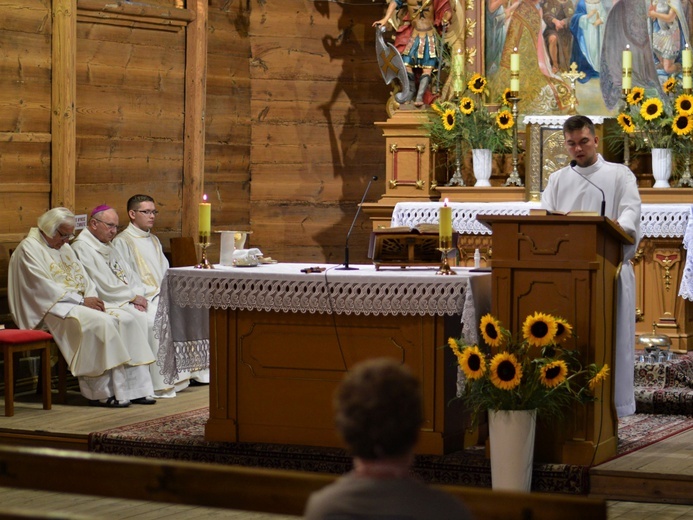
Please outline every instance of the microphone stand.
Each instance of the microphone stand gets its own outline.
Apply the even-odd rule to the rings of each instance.
[[[584,180],[593,186],[601,192],[602,198],[600,212],[600,216],[603,217],[605,216],[605,193],[602,188],[601,188],[595,183],[579,172],[575,167],[577,165],[577,161],[571,159],[570,164],[570,168]]]
[[[349,229],[346,237],[345,248],[344,260],[343,267],[336,268],[336,270],[358,270],[358,268],[349,266],[349,239],[361,210],[361,208],[364,202],[371,185],[373,181],[377,180],[379,178],[377,176],[373,176],[369,181],[364,192],[360,203],[351,225]]]

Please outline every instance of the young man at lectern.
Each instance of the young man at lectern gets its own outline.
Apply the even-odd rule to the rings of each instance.
[[[630,261],[633,257],[640,237],[641,201],[635,176],[627,166],[621,164],[606,162],[597,151],[598,140],[593,122],[585,116],[577,115],[567,119],[563,126],[566,149],[571,158],[571,164],[550,175],[548,184],[542,195],[542,207],[550,211],[595,211],[617,223],[623,230],[635,240],[633,245],[624,247],[623,263],[618,280],[618,296],[615,368],[614,366],[615,390],[614,400],[619,418],[635,413],[634,386],[635,295],[635,275]]]

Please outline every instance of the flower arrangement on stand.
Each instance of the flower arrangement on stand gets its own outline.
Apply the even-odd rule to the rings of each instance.
[[[450,337],[448,342],[465,377],[465,384],[461,397],[476,419],[483,413],[489,412],[493,488],[529,491],[536,415],[561,417],[572,403],[583,403],[595,400],[593,390],[607,377],[609,370],[607,364],[599,368],[596,364],[582,365],[579,352],[565,348],[565,344],[572,336],[572,326],[562,318],[537,312],[525,318],[521,333],[516,336],[502,326],[494,316],[487,314],[481,320],[480,327],[483,340],[495,353],[487,354],[477,345],[470,345],[460,339]],[[518,415],[524,423],[526,431],[510,431]]]
[[[443,149],[454,149],[458,153],[465,153],[469,150],[489,150],[490,155],[495,152],[508,152],[512,150],[512,129],[515,123],[508,100],[509,88],[501,97],[499,109],[493,112],[485,102],[488,95],[486,78],[479,74],[474,74],[466,80],[464,88],[454,100],[432,103],[429,121],[426,127],[433,142]],[[490,171],[486,172],[478,171],[475,165],[475,177],[484,179],[482,185],[489,185]],[[459,165],[459,155],[456,159]]]
[[[668,181],[671,171],[655,172],[658,167],[656,156],[662,155],[665,161],[671,162],[672,155],[677,160],[677,169],[682,169],[690,160],[690,156],[693,151],[693,96],[683,92],[678,81],[672,76],[662,86],[667,97],[663,99],[653,95],[649,97],[642,87],[634,87],[626,97],[624,109],[616,116],[619,126],[633,144],[636,151],[652,151],[653,173],[657,181],[654,187],[669,187]]]

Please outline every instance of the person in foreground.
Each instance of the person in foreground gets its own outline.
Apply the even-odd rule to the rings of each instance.
[[[309,520],[335,519],[353,520],[370,518],[408,520],[466,520],[472,517],[463,504],[454,497],[428,487],[412,476],[410,468],[423,416],[419,384],[408,369],[393,360],[384,358],[369,360],[355,366],[337,389],[334,399],[337,428],[353,457],[354,469],[333,483],[310,496],[303,517]]]
[[[146,399],[153,391],[148,365],[154,361],[145,336],[129,314],[108,306],[98,297],[96,289],[68,242],[74,237],[75,215],[66,208],[58,207],[45,212],[38,220],[38,227],[33,228],[11,256],[8,277],[8,300],[14,320],[22,328],[48,330],[53,336],[73,375],[78,378],[81,393],[89,400],[91,405],[118,408]]]
[[[114,246],[121,256],[139,276],[145,288],[145,296],[155,316],[158,307],[161,284],[166,272],[169,267],[169,263],[164,254],[160,240],[151,231],[154,226],[158,211],[154,200],[151,196],[143,194],[136,194],[127,201],[127,210],[130,224],[112,240]],[[155,384],[157,398],[173,397],[190,384],[209,384],[209,369],[203,369],[192,372],[182,371],[174,385],[165,384],[157,366],[157,374],[152,373],[152,377]],[[157,357],[159,348],[159,339],[152,335],[150,341]]]
[[[635,240],[633,245],[624,247],[622,265],[618,279],[615,358],[615,405],[619,417],[635,414],[634,381],[634,351],[636,310],[635,305],[635,277],[631,261],[635,253],[640,236],[641,201],[635,176],[626,165],[607,162],[597,152],[598,139],[593,122],[585,116],[577,115],[567,119],[563,126],[566,149],[572,160],[571,164],[550,175],[548,184],[542,195],[542,206],[549,211],[591,211],[600,212],[603,200],[605,204],[604,215],[616,223]]]

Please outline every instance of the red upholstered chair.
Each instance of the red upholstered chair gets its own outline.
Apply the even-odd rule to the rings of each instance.
[[[14,353],[39,350],[41,358],[43,409],[51,409],[51,380],[50,349],[53,342],[53,336],[45,331],[18,329],[1,329],[0,334],[0,348],[2,348],[4,364],[5,406],[5,416],[14,416]]]

